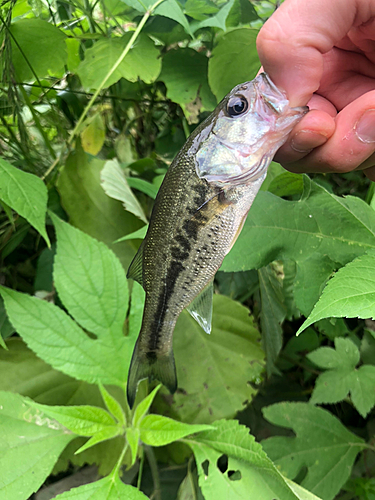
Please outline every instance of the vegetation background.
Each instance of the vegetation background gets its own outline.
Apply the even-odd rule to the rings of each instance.
[[[141,384],[134,411],[128,409],[124,393],[129,362],[142,317],[143,291],[137,283],[127,283],[125,272],[142,239],[157,190],[173,158],[192,131],[232,87],[255,76],[259,66],[255,45],[257,31],[277,7],[276,1],[236,0],[99,0],[3,0],[0,6],[0,251],[0,343],[0,500],[94,499],[215,500],[242,499],[283,500],[375,499],[375,325],[373,321],[375,296],[375,190],[360,172],[311,177],[292,174],[273,163],[239,238],[216,277],[212,334],[208,337],[185,311],[181,316],[173,336],[180,388],[173,397],[163,388]]]

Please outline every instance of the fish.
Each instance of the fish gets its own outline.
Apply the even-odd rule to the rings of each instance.
[[[238,85],[229,92],[210,115],[194,130],[168,169],[155,201],[146,235],[128,270],[127,276],[139,282],[145,290],[145,303],[141,328],[134,350],[129,370],[127,386],[127,397],[130,408],[134,405],[138,383],[143,379],[158,380],[173,394],[177,388],[177,379],[172,344],[173,333],[178,316],[186,308],[208,334],[211,328],[213,283],[215,274],[240,233],[250,208],[267,172],[267,168],[276,152],[285,141],[295,125],[308,111],[307,107],[290,107],[286,94],[273,83],[266,73],[261,73],[254,80]]]

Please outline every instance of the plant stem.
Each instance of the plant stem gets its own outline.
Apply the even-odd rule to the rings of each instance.
[[[124,458],[126,452],[128,448],[128,444],[126,441],[125,444],[121,454],[114,468],[110,474],[109,476],[112,478],[114,478],[118,475],[121,464]]]
[[[140,490],[141,486],[142,477],[143,471],[145,454],[143,448],[142,450],[142,456],[141,456],[139,468],[137,482],[137,489]]]
[[[129,41],[124,50],[110,70],[105,77],[93,95],[80,117],[68,140],[68,145],[70,145],[77,134],[84,120],[99,94],[107,83],[109,79],[118,68],[123,61],[126,56],[131,48],[138,37],[146,22],[152,13],[164,0],[157,0],[157,2],[146,11],[144,15]]]
[[[148,446],[145,445],[144,448],[145,454],[146,452],[148,462],[150,467],[153,480],[154,486],[153,498],[156,500],[161,500],[161,489],[159,473],[156,460],[155,455],[152,448]]]

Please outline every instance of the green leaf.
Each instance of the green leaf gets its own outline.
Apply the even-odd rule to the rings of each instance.
[[[147,219],[140,204],[129,186],[126,178],[117,160],[111,160],[106,162],[102,171],[101,172],[101,180],[102,186],[107,195],[114,199],[121,201],[123,203],[124,209],[132,213],[147,224]]]
[[[83,151],[79,143],[70,155],[60,174],[57,185],[63,207],[69,216],[71,224],[108,245],[120,259],[123,267],[127,269],[135,253],[137,246],[131,242],[125,242],[113,245],[114,241],[125,235],[134,232],[144,224],[132,214],[124,211],[121,203],[108,197],[104,192],[100,183],[100,173],[104,165],[104,161],[88,157]]]
[[[102,384],[99,384],[99,388],[103,399],[107,408],[111,414],[115,417],[118,422],[123,425],[126,425],[126,418],[122,407],[118,401],[108,392]]]
[[[266,354],[267,370],[269,376],[276,371],[275,362],[282,347],[282,331],[281,324],[284,320],[286,316],[286,308],[283,296],[282,282],[278,278],[273,268],[270,265],[259,270],[259,278],[261,302],[261,312],[260,316],[262,336],[262,343]]]
[[[264,500],[273,500],[277,498],[284,500],[294,500],[298,498],[292,491],[277,469],[262,449],[261,445],[255,442],[254,437],[249,434],[249,429],[235,421],[222,421],[214,422],[215,430],[204,432],[193,438],[185,440],[193,450],[199,475],[199,483],[206,500],[222,500],[242,498],[260,498]],[[219,468],[220,460],[226,457],[226,468],[223,472]]]
[[[144,239],[144,238],[146,235],[148,228],[148,224],[138,230],[131,233],[116,240],[114,243],[118,243],[129,240],[136,239]]]
[[[42,416],[38,410],[28,407],[29,400],[19,395],[0,391],[0,466],[1,470],[0,485],[0,498],[8,499],[26,500],[39,489],[51,472],[56,461],[66,445],[76,437],[57,422],[51,419]]]
[[[235,0],[229,0],[225,5],[220,8],[219,12],[202,21],[195,27],[194,31],[201,28],[206,27],[216,27],[226,31],[226,21],[231,10],[234,4]]]
[[[29,403],[31,407],[37,409],[41,418],[45,418],[43,415],[49,416],[57,421],[72,432],[78,435],[89,437],[109,427],[117,427],[117,425],[113,419],[105,409],[92,406],[53,406],[43,405],[33,402]]]
[[[201,21],[207,18],[210,14],[215,14],[220,10],[212,1],[208,0],[187,0],[184,6],[184,10],[185,14],[191,17],[196,20]]]
[[[226,33],[222,36],[214,49],[213,49],[208,68],[208,79],[211,89],[219,102],[235,85],[252,80],[256,75],[259,69],[260,64],[256,48],[256,38],[259,31],[248,28],[241,28]]]
[[[0,390],[16,392],[45,404],[58,405],[92,404],[100,405],[101,401],[100,395],[97,387],[86,383],[77,381],[60,372],[55,370],[35,355],[26,345],[21,338],[17,337],[7,340],[8,351],[0,351]]]
[[[137,39],[127,55],[119,66],[106,83],[105,88],[107,88],[115,83],[122,77],[131,82],[136,82],[139,78],[146,83],[151,83],[156,80],[160,72],[161,66],[160,54],[153,42],[147,35],[141,34]],[[101,83],[118,59],[132,36],[130,32],[119,38],[107,38],[100,40],[85,52],[85,58],[76,70],[84,87],[90,89],[97,89]]]
[[[146,444],[152,446],[164,446],[187,436],[193,434],[206,430],[212,429],[212,426],[206,425],[193,425],[184,423],[159,415],[153,415],[146,415],[140,422],[139,426],[140,434],[140,439]]]
[[[123,433],[123,429],[118,426],[109,426],[104,428],[96,433],[83,445],[75,451],[75,455],[79,454],[97,444],[111,439],[118,436]]]
[[[47,206],[47,189],[43,181],[36,176],[22,171],[0,158],[0,199],[28,221],[43,237],[49,246],[49,239],[45,227],[45,218]]]
[[[5,339],[12,335],[15,331],[8,319],[4,305],[3,301],[0,297],[0,342],[3,348],[6,348],[5,344],[2,339]]]
[[[153,184],[140,178],[132,177],[127,177],[126,179],[128,184],[131,188],[136,189],[144,193],[150,197],[150,198],[155,199],[158,192],[158,188]]]
[[[242,231],[231,251],[224,260],[222,269],[229,272],[259,268],[274,260],[293,259],[297,264],[297,272],[295,288],[295,297],[307,293],[303,288],[308,287],[309,298],[307,302],[312,303],[312,290],[316,292],[315,303],[322,283],[321,279],[326,279],[333,268],[324,269],[324,278],[318,270],[319,257],[325,266],[325,257],[332,262],[345,265],[356,257],[375,247],[375,211],[358,197],[339,198],[304,176],[305,190],[300,201],[287,201],[263,191],[259,192],[250,211]],[[300,280],[301,271],[306,267],[318,271],[310,274],[306,270],[304,282]],[[313,257],[314,267],[307,261]],[[247,251],[251,244],[251,252]]]
[[[296,437],[272,437],[262,442],[265,451],[282,473],[291,479],[295,478],[303,467],[307,467],[308,471],[306,476],[301,483],[303,487],[326,500],[333,499],[350,475],[352,466],[357,455],[365,446],[364,441],[346,429],[338,419],[325,410],[305,403],[289,403],[285,402],[273,405],[263,409],[264,417],[273,424],[292,429],[296,432]]]
[[[107,477],[96,482],[80,486],[62,494],[56,496],[56,500],[65,500],[67,499],[82,500],[147,500],[147,497],[135,487],[125,484],[117,477]]]
[[[132,455],[132,460],[130,466],[134,465],[135,462],[137,457],[139,442],[140,436],[140,432],[138,428],[131,427],[126,429],[126,438],[130,447]]]
[[[231,418],[252,400],[257,391],[252,385],[261,383],[264,364],[264,354],[259,344],[260,337],[247,308],[225,296],[214,294],[213,301],[213,317],[211,334],[207,335],[186,310],[181,314],[176,326],[173,338],[179,389],[173,396],[172,410],[182,421],[194,423],[210,423],[219,418]]]
[[[54,268],[54,280],[57,291],[62,302],[74,319],[85,329],[106,340],[107,344],[112,344],[114,348],[120,347],[123,343],[122,331],[127,311],[129,297],[125,273],[119,261],[111,250],[107,246],[51,214],[52,219],[56,229],[57,245]]]
[[[315,387],[310,402],[315,404],[318,403],[335,403],[344,399],[350,394],[354,405],[362,416],[365,418],[375,404],[375,366],[365,365],[356,370],[356,366],[360,360],[360,354],[358,348],[350,339],[339,337],[335,339],[335,349],[327,347],[323,347],[316,350],[307,355],[310,360],[320,367],[328,370],[317,378]]]
[[[145,398],[138,404],[134,412],[133,421],[133,426],[139,428],[141,422],[144,417],[147,413],[155,397],[161,386],[161,384],[160,384]]]
[[[164,0],[162,4],[160,5],[154,10],[153,15],[158,15],[166,17],[175,21],[184,27],[185,31],[192,37],[192,33],[189,24],[179,4],[176,0]],[[148,9],[155,3],[154,0],[126,0],[125,3],[131,7],[141,12],[146,12],[146,9]]]
[[[307,320],[303,324],[298,331],[300,332],[313,323],[327,317],[344,317],[375,318],[375,253],[369,253],[358,257],[344,267],[340,269],[328,283],[321,296]]]
[[[208,85],[207,77],[208,57],[189,48],[180,48],[177,50],[170,50],[164,55],[162,71],[159,77],[165,84],[167,88],[167,97],[181,106],[190,122],[197,122],[199,113],[206,110],[211,111],[216,105],[216,100]]]
[[[117,349],[103,341],[90,339],[65,312],[52,304],[16,291],[1,287],[0,289],[10,321],[32,350],[40,357],[55,368],[73,377],[90,382],[99,382],[123,386],[127,378],[127,370],[130,362],[131,348],[124,339],[122,349]]]
[[[9,28],[12,36],[12,63],[14,66],[18,81],[22,82],[26,81],[35,80],[34,72],[39,79],[51,75],[60,76],[64,70],[64,66],[67,62],[67,58],[66,35],[51,23],[38,19],[31,19],[18,19],[17,22],[12,23]]]

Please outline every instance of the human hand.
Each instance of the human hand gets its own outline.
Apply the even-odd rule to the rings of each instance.
[[[292,172],[334,172],[343,173],[361,168],[369,178],[375,181],[375,0],[286,0],[265,24],[258,35],[257,46],[262,65],[276,85],[285,90],[292,106],[308,105],[311,110],[295,127],[287,142],[278,152],[275,159]]]

